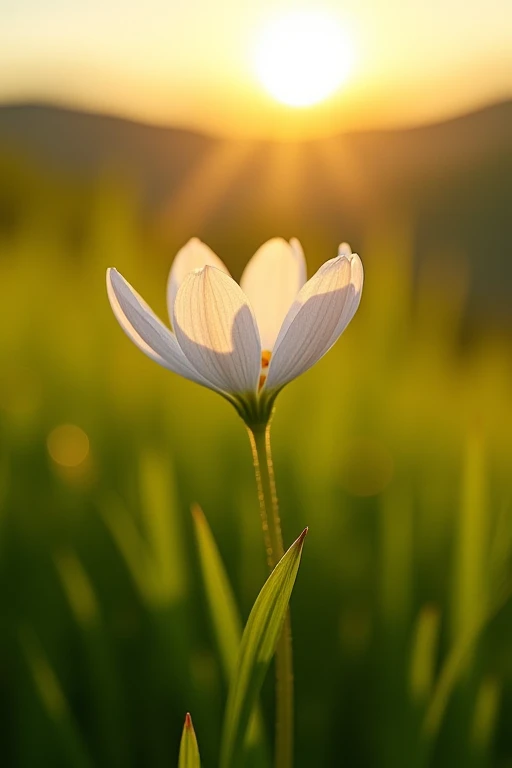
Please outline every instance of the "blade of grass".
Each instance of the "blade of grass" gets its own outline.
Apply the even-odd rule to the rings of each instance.
[[[427,604],[419,612],[414,630],[409,671],[409,688],[412,700],[418,705],[422,705],[430,696],[434,683],[440,628],[440,611],[435,605]]]
[[[216,638],[219,649],[223,671],[228,682],[232,678],[242,635],[242,623],[235,600],[223,563],[212,533],[204,514],[198,505],[192,505],[192,514],[201,570],[207,599]]]
[[[172,468],[167,460],[148,450],[141,456],[140,469],[141,511],[154,563],[157,579],[156,587],[158,588],[163,603],[173,605],[185,601],[187,596],[186,548],[184,542],[182,521],[176,498]]]
[[[155,634],[154,651],[148,659],[148,673],[162,684],[162,675],[168,675],[167,684],[172,685],[174,690],[188,690],[192,673],[190,664],[188,630],[188,617],[186,604],[177,600],[169,603],[169,595],[162,590],[162,582],[152,549],[137,527],[132,517],[116,497],[112,496],[107,498],[100,508],[100,513],[104,522],[112,537],[142,604],[148,612]],[[172,660],[169,654],[169,648],[173,649]]]
[[[489,510],[486,503],[486,486],[487,482],[484,447],[479,434],[469,436],[466,444],[463,469],[461,501],[458,512],[458,528],[455,581],[452,612],[453,620],[453,643],[457,643],[459,636],[464,636],[478,619],[480,607],[488,602],[488,578]],[[469,670],[471,654],[467,658]]]
[[[495,677],[487,676],[482,681],[476,698],[474,716],[471,734],[471,741],[474,747],[480,754],[484,754],[492,742],[497,723],[501,696],[501,686],[499,681]]]
[[[92,768],[93,764],[74,717],[56,674],[47,657],[34,631],[28,627],[23,627],[20,631],[20,641],[24,656],[32,677],[34,685],[43,708],[55,727],[58,735],[59,743],[66,761],[70,768]]]
[[[107,499],[100,509],[101,516],[119,551],[143,604],[153,608],[161,603],[161,593],[157,586],[157,577],[150,550],[133,521],[121,504],[114,497]]]
[[[200,768],[200,759],[198,745],[190,714],[188,712],[186,716],[180,746],[178,768]]]
[[[75,552],[61,549],[55,553],[53,558],[59,578],[71,609],[77,623],[84,631],[88,631],[99,623],[99,613],[97,601],[92,585],[82,564]]]
[[[220,764],[221,768],[233,768],[240,760],[249,718],[260,690],[283,626],[289,602],[299,567],[304,540],[308,530],[307,527],[278,563],[265,583],[257,598],[245,627],[239,651],[235,673],[231,681],[224,721]]]
[[[242,622],[231,586],[212,532],[201,508],[196,504],[191,509],[204,587],[206,595],[225,680],[229,684],[235,672],[237,658],[242,636]],[[265,766],[269,764],[265,742],[263,721],[259,707],[256,707],[248,729],[246,745],[251,753],[251,764]]]
[[[85,657],[87,684],[93,707],[97,729],[97,741],[104,751],[105,764],[126,764],[128,760],[127,745],[123,736],[126,730],[123,720],[118,681],[107,636],[92,582],[76,552],[71,549],[61,549],[54,553],[53,560],[71,611],[80,630]]]
[[[473,624],[467,628],[466,633],[460,637],[449,653],[442,667],[427,709],[423,724],[423,731],[426,738],[433,742],[437,736],[449,700],[455,686],[463,673],[467,659],[471,654],[479,638],[488,625],[508,602],[512,597],[512,580],[509,580],[504,586],[491,605],[482,607],[473,619]]]

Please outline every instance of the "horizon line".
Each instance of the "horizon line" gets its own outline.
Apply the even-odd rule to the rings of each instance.
[[[233,141],[252,144],[257,143],[266,143],[279,144],[283,143],[302,144],[348,136],[383,133],[408,132],[445,125],[507,105],[512,105],[512,94],[493,98],[481,99],[473,106],[451,112],[428,119],[397,120],[393,125],[387,119],[373,126],[363,125],[359,128],[350,127],[346,130],[339,130],[334,133],[305,136],[292,136],[248,135],[241,131],[230,134],[222,130],[208,129],[195,125],[193,120],[187,121],[177,120],[173,122],[165,119],[154,119],[118,110],[85,105],[68,99],[29,97],[0,99],[0,109],[46,109],[89,117],[95,117],[163,131],[176,131],[192,134],[212,140]]]

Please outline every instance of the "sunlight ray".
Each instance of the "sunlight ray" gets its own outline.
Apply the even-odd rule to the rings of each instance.
[[[368,200],[369,190],[365,181],[368,175],[364,173],[358,157],[344,137],[336,137],[315,142],[311,145],[315,155],[321,164],[326,180],[329,184],[333,193],[333,199],[339,199],[348,207],[358,209],[363,202]]]
[[[296,221],[297,206],[303,197],[302,185],[301,185],[304,168],[304,145],[296,142],[280,142],[269,145],[268,153],[264,167],[265,171],[261,183],[261,196],[265,199],[266,203],[280,218],[281,222],[293,216]],[[289,232],[289,237],[297,232]]]
[[[184,239],[192,232],[201,233],[203,227],[212,217],[218,209],[226,194],[255,150],[255,144],[251,142],[241,142],[219,141],[213,145],[207,156],[199,161],[164,204],[158,218],[158,224],[161,231]]]

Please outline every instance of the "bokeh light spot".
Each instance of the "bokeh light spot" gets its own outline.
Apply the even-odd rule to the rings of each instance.
[[[47,446],[48,452],[52,460],[59,466],[69,468],[78,467],[88,458],[90,446],[88,435],[81,428],[76,425],[70,424],[62,424],[53,429],[48,436],[47,441]]]

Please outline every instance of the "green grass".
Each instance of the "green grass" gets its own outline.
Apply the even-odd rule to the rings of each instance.
[[[109,309],[104,284],[105,267],[115,265],[163,317],[165,278],[173,256],[142,225],[128,200],[105,183],[87,202],[78,243],[63,224],[79,215],[57,191],[26,204],[22,223],[1,241],[2,322],[0,328],[0,562],[2,605],[0,672],[3,764],[19,767],[85,765],[160,768],[176,765],[185,712],[192,712],[204,766],[217,765],[227,684],[202,582],[190,511],[191,502],[201,504],[220,549],[244,621],[266,578],[266,567],[249,446],[243,423],[220,397],[172,375],[146,359],[123,335]],[[325,360],[279,395],[273,429],[275,467],[286,545],[308,524],[309,536],[291,605],[296,669],[296,768],[343,765],[352,768],[511,767],[512,668],[509,581],[512,484],[512,364],[508,344],[482,326],[461,346],[464,295],[457,282],[445,280],[442,268],[413,285],[407,221],[382,225],[370,219],[364,241],[356,244],[366,267],[366,283],[361,306],[349,329]],[[47,436],[62,423],[78,425],[89,437],[89,454],[77,467],[64,467],[49,456]],[[273,699],[271,675],[263,688],[262,708],[268,734],[272,734]],[[237,276],[251,252],[221,254]],[[307,252],[310,272],[333,252]],[[59,462],[72,458],[73,445],[56,447]],[[322,242],[321,233],[309,232],[308,240]]]

